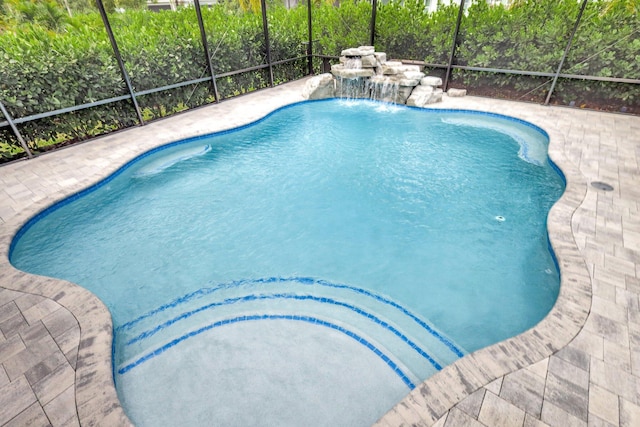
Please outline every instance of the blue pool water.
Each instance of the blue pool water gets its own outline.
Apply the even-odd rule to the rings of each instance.
[[[297,104],[280,110],[255,124],[240,129],[172,144],[135,160],[98,185],[43,212],[26,225],[13,242],[10,259],[18,269],[76,282],[95,293],[110,309],[114,322],[114,377],[124,408],[137,426],[176,425],[371,425],[416,385],[465,354],[522,332],[539,322],[553,306],[559,290],[559,274],[547,242],[546,219],[549,209],[562,194],[565,183],[546,157],[548,139],[541,130],[525,122],[494,115],[454,111],[434,111],[335,100]]]

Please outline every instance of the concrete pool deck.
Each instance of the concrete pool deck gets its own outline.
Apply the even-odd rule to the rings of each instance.
[[[527,120],[545,129],[551,137],[550,156],[567,175],[567,191],[549,214],[549,234],[561,268],[562,280],[560,297],[550,314],[539,324],[523,334],[466,356],[421,384],[375,425],[382,426],[420,425],[455,426],[640,426],[640,117],[627,116],[472,97],[446,98],[433,108],[455,108],[495,112]],[[111,324],[107,308],[88,291],[65,281],[30,275],[14,269],[8,262],[9,243],[22,224],[47,206],[104,178],[132,158],[152,148],[179,139],[234,127],[256,120],[279,106],[302,100],[300,80],[100,138],[27,161],[19,161],[0,168],[0,426],[122,426],[131,425],[118,402],[111,375]],[[607,193],[588,184],[593,181],[605,181],[615,189]]]

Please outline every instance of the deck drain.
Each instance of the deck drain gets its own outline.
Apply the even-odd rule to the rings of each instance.
[[[613,189],[614,188],[610,185],[606,183],[598,181],[594,181],[590,183],[594,188],[605,191],[612,191]]]

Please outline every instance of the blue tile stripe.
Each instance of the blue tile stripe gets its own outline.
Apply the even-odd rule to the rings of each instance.
[[[465,353],[452,342],[421,319],[410,311],[394,301],[370,291],[352,286],[343,284],[337,284],[308,277],[293,277],[289,278],[271,277],[270,278],[248,279],[238,280],[208,288],[203,288],[183,296],[167,304],[163,305],[158,308],[146,313],[139,317],[118,327],[115,331],[130,329],[136,324],[145,319],[171,308],[175,307],[188,301],[194,298],[204,296],[223,289],[229,289],[249,284],[266,284],[288,282],[311,286],[315,285],[339,289],[345,289],[376,300],[377,301],[395,308],[410,318],[442,343],[458,357],[463,357]]]
[[[411,390],[415,389],[415,385],[396,363],[375,346],[355,333],[340,326],[317,318],[308,316],[286,315],[264,315],[247,315],[218,321],[181,336],[145,355],[133,362],[119,369],[118,374],[124,374],[170,349],[180,343],[212,329],[223,326],[246,321],[269,320],[285,320],[300,321],[333,329],[348,336],[366,347],[384,361],[405,384]]]
[[[330,298],[311,296],[313,295],[300,295],[288,293],[281,293],[277,294],[253,294],[240,297],[230,298],[224,300],[220,302],[214,302],[184,313],[150,329],[141,333],[135,337],[126,342],[125,347],[148,338],[168,327],[203,311],[226,305],[263,300],[271,300],[282,299],[304,301],[312,301],[324,304],[330,304],[346,308],[360,315],[369,319],[375,323],[391,332],[408,345],[424,358],[437,370],[441,370],[442,366],[423,349],[396,328],[372,314],[350,304]]]
[[[375,299],[383,303],[391,306],[399,310],[412,319],[423,328],[446,346],[455,354],[459,357],[463,357],[464,355],[463,351],[453,344],[449,339],[445,337],[421,319],[405,308],[396,302],[367,290],[347,285],[330,283],[323,280],[319,280],[318,283],[324,286],[330,286],[338,288],[342,288],[351,290]]]

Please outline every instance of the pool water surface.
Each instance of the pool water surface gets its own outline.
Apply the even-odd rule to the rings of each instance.
[[[135,160],[92,189],[52,207],[28,223],[16,237],[10,255],[12,264],[26,271],[70,280],[94,292],[110,308],[115,328],[114,375],[123,406],[136,425],[254,425],[370,425],[423,380],[467,353],[510,337],[535,325],[552,307],[558,294],[559,274],[547,243],[546,213],[564,191],[564,181],[545,156],[548,139],[541,130],[525,122],[496,115],[453,111],[432,111],[334,100],[296,104],[279,110],[258,122],[240,129],[176,143]]]

